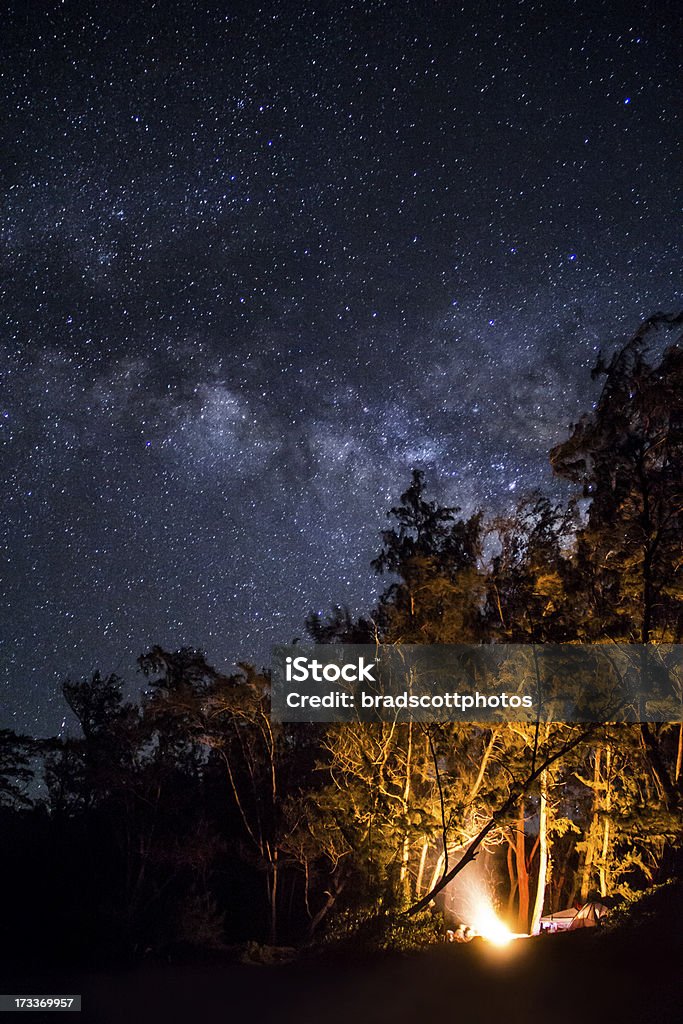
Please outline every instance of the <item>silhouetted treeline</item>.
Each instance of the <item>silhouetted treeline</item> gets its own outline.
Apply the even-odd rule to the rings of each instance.
[[[123,681],[112,675],[64,683],[64,698],[80,724],[78,736],[40,741],[0,731],[0,855],[4,955],[30,957],[36,949],[68,958],[129,956],[178,948],[218,948],[252,939],[273,944],[293,944],[351,934],[363,921],[419,904],[478,831],[507,802],[511,809],[487,834],[485,850],[497,867],[500,909],[518,929],[537,928],[540,913],[586,898],[589,892],[626,896],[680,872],[683,735],[681,724],[602,725],[579,737],[576,726],[476,725],[278,725],[269,719],[269,675],[243,663],[233,675],[217,672],[199,651],[152,649],[138,660],[147,685],[138,702],[125,699]],[[550,455],[554,471],[577,485],[576,499],[565,506],[536,491],[508,515],[493,517],[479,511],[467,517],[428,498],[423,473],[416,470],[389,517],[373,567],[389,581],[376,606],[358,619],[342,607],[307,621],[309,637],[321,643],[681,642],[683,527],[683,351],[675,334],[682,318],[658,315],[645,322],[624,349],[594,371],[606,378],[600,399]],[[423,917],[411,926],[425,935],[439,923]],[[531,762],[547,767],[527,786]]]

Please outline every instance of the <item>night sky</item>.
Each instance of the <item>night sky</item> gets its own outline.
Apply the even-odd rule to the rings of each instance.
[[[383,583],[370,570],[387,510],[420,466],[434,495],[470,512],[479,505],[497,513],[535,484],[560,492],[548,469],[547,452],[596,397],[589,373],[600,345],[608,350],[654,311],[676,309],[678,215],[674,195],[678,45],[674,3],[443,2],[130,3],[22,2],[3,6],[2,115],[1,433],[2,461],[1,723],[37,734],[60,728],[65,709],[58,688],[63,676],[117,670],[136,683],[134,658],[152,645],[200,647],[222,669],[238,658],[268,662],[270,646],[302,635],[305,615],[338,603],[366,609]]]

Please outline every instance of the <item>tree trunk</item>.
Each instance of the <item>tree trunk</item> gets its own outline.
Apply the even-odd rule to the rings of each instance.
[[[411,788],[412,755],[413,737],[413,722],[408,723],[408,740],[406,756],[406,773],[404,790],[403,795],[403,804],[405,819],[408,820]],[[408,871],[408,866],[410,854],[410,844],[408,826],[406,826],[406,830],[403,841],[402,847],[400,873],[400,882],[402,890],[405,890]]]
[[[325,892],[326,898],[324,903],[314,916],[311,921],[309,928],[309,934],[311,937],[334,905],[345,885],[345,878],[342,873],[334,873],[330,882],[330,888]]]
[[[419,898],[421,894],[423,878],[427,855],[429,847],[429,843],[427,839],[423,841],[415,887],[416,895]]]
[[[513,913],[514,909],[518,886],[513,857],[514,853],[514,847],[512,843],[508,841],[507,858],[506,857],[509,882],[509,894],[507,908],[507,916],[511,917]]]
[[[586,838],[586,847],[584,858],[580,891],[580,900],[585,903],[591,886],[592,869],[597,849],[597,841],[599,830],[599,791],[601,783],[601,747],[597,745],[595,753],[593,784],[593,814]]]
[[[500,729],[500,725],[491,730],[491,734],[483,753],[477,777],[467,800],[468,805],[473,803],[478,793],[484,778],[487,766],[495,745]]]
[[[443,850],[439,855],[433,872],[429,888],[430,892],[436,888],[442,876],[445,860],[445,855]]]
[[[525,804],[524,795],[519,799],[516,833],[515,852],[518,887],[518,930],[526,933],[529,923],[529,881],[526,857],[525,828]]]
[[[269,907],[269,942],[274,945],[277,940],[277,913],[279,870],[278,855],[279,851],[276,847],[272,852],[270,879],[268,887]]]
[[[547,812],[547,773],[543,772],[540,779],[539,830],[539,860],[538,879],[530,929],[530,934],[537,935],[540,930],[540,922],[543,912],[548,870]]]
[[[605,787],[603,805],[604,812],[603,831],[599,873],[600,885],[600,894],[604,897],[608,895],[609,875],[608,860],[609,848],[610,826],[609,812],[611,808],[611,792],[610,781],[611,759],[611,747],[608,743],[605,753]]]

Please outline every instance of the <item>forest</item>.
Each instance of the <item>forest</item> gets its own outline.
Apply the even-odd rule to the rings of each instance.
[[[455,877],[484,879],[494,911],[515,931],[537,933],[541,916],[599,895],[612,907],[682,875],[683,723],[624,724],[412,723],[276,724],[270,717],[268,670],[246,660],[229,673],[216,670],[200,650],[151,648],[138,658],[145,690],[131,700],[129,681],[105,673],[63,683],[63,699],[79,724],[78,734],[40,738],[0,731],[0,849],[4,956],[27,957],[39,947],[45,957],[102,962],[240,947],[322,947],[353,942],[372,948],[413,947],[440,941],[451,922],[440,894]],[[386,584],[375,606],[357,617],[330,597],[330,613],[308,617],[305,636],[317,644],[681,643],[683,522],[683,316],[655,314],[608,361],[600,357],[593,373],[603,381],[599,399],[548,454],[554,472],[572,491],[567,503],[534,491],[504,515],[482,510],[466,515],[431,498],[427,474],[416,468],[388,515],[372,567]]]

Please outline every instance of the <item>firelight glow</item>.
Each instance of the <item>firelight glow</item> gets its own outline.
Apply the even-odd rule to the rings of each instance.
[[[493,944],[499,946],[504,946],[517,936],[499,919],[490,905],[482,903],[476,909],[471,922],[472,929],[479,935]]]
[[[451,905],[452,910],[462,923],[470,928],[472,933],[499,947],[504,947],[514,939],[528,936],[511,931],[495,912],[490,886],[483,877],[475,875],[466,879],[461,877]]]

